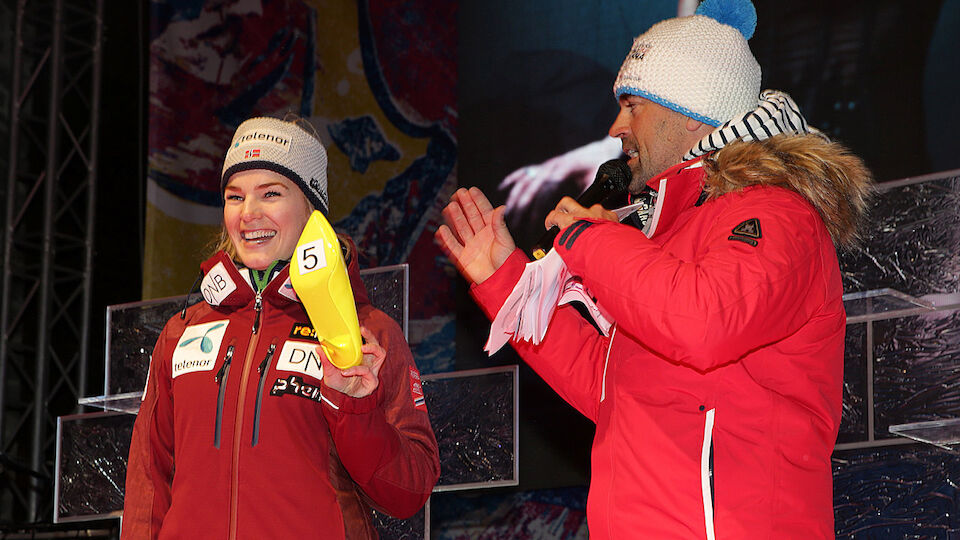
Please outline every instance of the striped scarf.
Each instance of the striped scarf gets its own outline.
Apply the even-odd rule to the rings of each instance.
[[[815,134],[827,139],[823,133],[808,125],[792,98],[786,93],[776,90],[764,90],[760,95],[760,103],[756,109],[728,121],[706,136],[684,155],[683,162],[716,150],[735,140],[752,141],[760,141],[779,134]]]

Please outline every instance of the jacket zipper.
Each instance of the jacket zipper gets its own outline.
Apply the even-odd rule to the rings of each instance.
[[[258,291],[255,298],[255,317],[252,330],[252,334],[257,334],[259,328],[260,322],[260,318],[262,307],[262,293]]]
[[[270,345],[267,353],[258,368],[259,378],[258,390],[255,405],[255,415],[253,427],[253,432],[251,445],[256,446],[258,442],[259,434],[261,407],[262,398],[266,376],[268,369],[276,348],[276,339]]]
[[[234,426],[234,436],[232,454],[231,481],[230,492],[231,491],[229,525],[229,539],[234,540],[237,536],[238,498],[239,482],[239,457],[244,410],[244,406],[250,371],[249,364],[258,344],[259,336],[258,332],[262,307],[262,299],[261,292],[257,291],[255,301],[255,315],[251,338],[244,356]]]
[[[218,371],[215,377],[215,381],[218,385],[218,396],[215,423],[215,427],[214,444],[215,448],[219,449],[220,445],[223,408],[225,396],[226,384],[225,384],[234,352],[234,345],[230,344],[227,349],[224,362]]]

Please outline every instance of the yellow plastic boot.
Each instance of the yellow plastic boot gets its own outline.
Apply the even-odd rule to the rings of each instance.
[[[321,212],[314,211],[303,229],[294,253],[290,268],[290,278],[294,289],[301,301],[317,334],[321,347],[334,366],[343,369],[357,365],[361,362],[362,354],[360,349],[362,342],[354,299],[346,266],[336,234]]]

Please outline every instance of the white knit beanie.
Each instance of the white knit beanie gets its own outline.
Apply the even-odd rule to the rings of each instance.
[[[668,19],[655,24],[646,32],[637,37],[620,70],[614,85],[614,93],[617,98],[624,94],[641,96],[694,119],[716,127],[736,115],[757,108],[761,79],[761,70],[747,43],[756,26],[756,11],[750,0],[704,0],[692,16]]]
[[[237,172],[256,169],[270,170],[285,176],[296,184],[315,208],[328,216],[327,173],[327,156],[324,148],[317,138],[295,123],[268,117],[254,117],[240,124],[225,155],[221,178],[221,193],[230,177]]]

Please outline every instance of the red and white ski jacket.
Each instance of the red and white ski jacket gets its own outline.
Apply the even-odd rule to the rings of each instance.
[[[821,212],[799,193],[803,180],[780,182],[784,186],[756,185],[702,196],[710,183],[700,158],[676,166],[649,182],[660,194],[648,237],[638,229],[612,222],[580,221],[561,231],[554,244],[573,275],[577,275],[615,321],[610,337],[603,337],[570,306],[558,308],[540,345],[512,343],[518,352],[565,400],[596,423],[587,514],[591,539],[655,538],[796,539],[834,538],[831,456],[840,423],[845,325],[841,278],[835,248]],[[491,277],[471,290],[490,318],[494,317],[520,275],[528,258],[519,250]],[[711,161],[711,174],[738,174],[735,167],[723,170],[722,163],[753,166],[754,157],[736,158],[736,152],[755,151],[761,142],[725,147],[723,160]],[[766,143],[768,153],[791,152],[772,139]],[[823,212],[834,227],[850,222]],[[870,173],[849,190],[865,190]],[[820,152],[820,139],[803,143]]]
[[[205,275],[201,289],[206,300],[187,309],[185,319],[175,315],[165,327],[154,349],[145,394],[135,425],[127,472],[122,537],[131,539],[176,538],[262,539],[267,538],[376,538],[370,519],[370,506],[400,518],[417,513],[428,498],[439,474],[438,448],[424,404],[419,374],[398,324],[371,305],[354,260],[349,269],[361,325],[371,330],[387,353],[376,392],[358,400],[323,386],[315,332],[283,269],[259,296],[222,251],[202,265]]]

